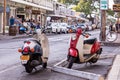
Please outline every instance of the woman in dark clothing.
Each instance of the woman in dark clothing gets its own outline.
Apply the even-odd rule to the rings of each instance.
[[[36,29],[41,29],[40,24],[39,22],[36,27]]]
[[[113,25],[111,21],[109,28],[110,31],[113,31]]]
[[[10,27],[14,25],[15,21],[16,20],[12,17],[14,16],[11,16],[10,21]]]

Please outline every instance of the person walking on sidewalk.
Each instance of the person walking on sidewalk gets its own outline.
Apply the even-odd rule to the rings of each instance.
[[[15,24],[15,20],[13,16],[11,16],[10,21],[10,27],[11,27]]]
[[[109,30],[112,31],[113,31],[113,25],[111,21],[110,23]]]

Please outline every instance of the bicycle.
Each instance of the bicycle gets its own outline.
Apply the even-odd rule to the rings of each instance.
[[[117,32],[115,31],[109,31],[106,35],[106,40],[109,42],[113,42],[117,40],[118,36]]]
[[[117,34],[116,29],[114,30],[110,30],[110,28],[107,32],[106,30],[106,41],[111,42],[112,42],[116,41],[118,37],[118,32]],[[99,37],[100,39],[101,41],[101,32]]]

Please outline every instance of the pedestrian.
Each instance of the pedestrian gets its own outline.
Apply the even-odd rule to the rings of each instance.
[[[11,27],[15,24],[15,20],[13,16],[11,16],[10,21],[10,27]]]
[[[23,20],[23,25],[26,29],[27,32],[28,30],[28,25],[26,21],[27,20]]]
[[[112,31],[113,31],[113,25],[111,21],[110,23],[109,30]]]
[[[117,33],[119,29],[119,21],[117,21],[115,25],[116,29]]]
[[[41,29],[40,23],[38,21],[36,28],[37,29]]]
[[[17,33],[18,35],[19,31],[20,25],[21,24],[23,23],[19,20],[18,16],[15,20],[16,27]]]

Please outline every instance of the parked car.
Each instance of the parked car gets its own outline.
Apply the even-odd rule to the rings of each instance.
[[[67,23],[60,23],[59,27],[61,28],[62,33],[68,33],[68,27],[67,29],[68,25]]]
[[[75,33],[77,28],[75,25],[69,25],[68,28],[68,33]]]
[[[78,25],[77,23],[77,28],[82,28],[80,29],[86,30],[87,28],[86,24],[84,23],[79,23]]]
[[[61,33],[61,29],[59,25],[59,23],[51,23],[52,31],[54,33]]]
[[[45,26],[45,32],[48,33],[52,33],[52,29],[51,24],[50,22],[49,24]]]

